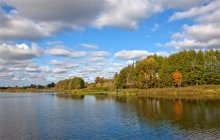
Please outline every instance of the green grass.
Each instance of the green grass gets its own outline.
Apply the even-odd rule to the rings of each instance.
[[[131,96],[144,97],[155,98],[174,99],[220,99],[220,86],[218,85],[203,85],[201,86],[196,86],[177,88],[162,88],[142,89],[127,89],[111,90],[107,91],[95,90],[90,90],[86,89],[78,90],[64,91],[61,93],[59,93],[63,95],[61,96],[78,95],[108,95],[127,96]]]

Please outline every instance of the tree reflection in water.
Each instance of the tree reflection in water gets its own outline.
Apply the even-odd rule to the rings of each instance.
[[[162,121],[165,121],[186,129],[193,128],[207,128],[220,127],[220,102],[218,101],[193,100],[189,101],[185,100],[171,100],[159,99],[147,98],[125,97],[114,97],[117,102],[125,103],[125,102],[130,104],[136,108],[137,115],[143,119],[148,123],[154,125]]]

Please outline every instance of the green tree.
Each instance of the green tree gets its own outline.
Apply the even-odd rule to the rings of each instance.
[[[136,66],[136,83],[137,87],[142,88],[148,88],[155,87],[156,85],[157,75],[156,77],[158,64],[153,57],[149,57],[144,59],[143,60],[138,62]]]
[[[121,73],[117,74],[114,81],[115,81],[115,84],[117,89],[120,88],[126,88],[126,68],[124,68],[119,72]]]
[[[69,81],[71,81],[71,86],[72,88],[70,89],[82,89],[83,88],[85,83],[83,79],[80,77],[75,77]]]
[[[205,76],[207,84],[220,84],[220,64],[219,55],[218,57],[219,52],[218,50],[214,51],[215,50],[209,50],[211,51],[206,51],[205,54]]]
[[[205,59],[203,51],[201,51],[201,50],[197,52],[196,57],[195,59],[196,63],[194,67],[192,77],[195,81],[196,86],[197,85],[201,85],[206,83],[204,74],[205,70],[204,63],[205,63]]]
[[[55,87],[55,83],[53,81],[51,84],[50,82],[47,86],[48,88],[52,88]]]
[[[55,86],[56,89],[65,90],[80,89],[82,89],[83,88],[85,83],[83,79],[79,77],[73,77],[75,78],[63,80],[58,82]]]
[[[167,59],[166,57],[163,61],[161,70],[160,71],[159,75],[160,83],[160,87],[168,87],[172,86],[171,72],[170,74],[169,69],[169,64]]]

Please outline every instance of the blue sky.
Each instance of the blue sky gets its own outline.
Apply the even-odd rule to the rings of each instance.
[[[93,82],[96,76],[101,76],[110,78],[124,66],[153,54],[168,56],[173,53],[188,49],[202,50],[211,49],[219,49],[220,43],[220,9],[220,0],[197,0],[193,1],[187,0],[93,0],[35,0],[27,1],[21,0],[17,1],[11,0],[1,0],[0,19],[0,86],[16,85],[45,84],[76,76],[82,77],[88,82]]]

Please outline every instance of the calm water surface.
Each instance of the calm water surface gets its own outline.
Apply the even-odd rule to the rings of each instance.
[[[100,139],[137,139],[176,140],[193,139],[191,140],[202,139],[220,139],[220,101],[188,101],[166,100],[160,100],[141,98],[136,98],[132,97],[126,98],[103,96],[78,96],[71,98],[60,98],[50,94],[4,93],[0,93],[0,139],[6,139],[10,140],[15,139],[32,139]]]

